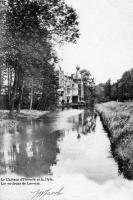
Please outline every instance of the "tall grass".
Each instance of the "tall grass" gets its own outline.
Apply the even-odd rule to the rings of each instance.
[[[96,105],[96,109],[99,113],[103,122],[104,125],[108,133],[109,139],[110,137],[111,147],[112,153],[115,159],[118,163],[120,172],[122,172],[125,177],[129,179],[133,179],[133,102],[119,103],[121,102],[107,102],[109,103],[105,103]]]

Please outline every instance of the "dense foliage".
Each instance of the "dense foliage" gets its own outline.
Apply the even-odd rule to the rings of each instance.
[[[123,101],[128,100],[133,100],[133,69],[127,71],[122,75],[121,79],[117,80],[118,81],[112,84],[110,79],[104,84],[100,84],[96,86],[95,91],[96,98],[98,102],[103,102],[113,100]]]
[[[0,12],[0,19],[1,27],[0,38],[1,66],[0,70],[4,72],[3,76],[6,80],[7,84],[4,90],[4,94],[8,95],[8,104],[11,114],[16,107],[19,113],[21,107],[28,108],[46,109],[55,106],[58,99],[57,88],[58,90],[58,78],[55,69],[55,65],[58,61],[55,49],[55,45],[57,42],[62,44],[65,42],[74,42],[75,44],[77,38],[79,37],[77,15],[74,9],[67,5],[64,0],[10,0],[2,2],[2,6]],[[2,83],[1,72],[0,74],[1,82],[0,87],[5,87]],[[4,70],[1,68],[4,67]]]
[[[84,69],[80,70],[80,73],[82,77],[84,90],[84,101],[89,104],[93,102],[94,100],[94,96],[95,96],[94,92],[95,84],[94,79],[91,74],[90,71],[86,70],[87,69]]]

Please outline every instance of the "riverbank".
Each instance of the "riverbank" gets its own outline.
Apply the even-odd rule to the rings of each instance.
[[[11,118],[10,120],[9,115],[9,110],[0,110],[0,128],[2,128],[6,126],[7,127],[11,127],[15,126],[18,122],[18,120],[23,119],[37,119],[44,115],[48,113],[50,111],[45,111],[33,110],[29,110],[23,109],[25,110],[21,110],[19,114],[15,112],[12,120]]]
[[[125,177],[129,179],[133,180],[133,102],[128,102],[124,103],[118,102],[107,102],[109,103],[98,104],[96,105],[96,109],[97,111],[100,115],[105,128],[107,130],[109,138],[111,143],[111,147],[112,153],[119,166],[119,171],[122,172]]]

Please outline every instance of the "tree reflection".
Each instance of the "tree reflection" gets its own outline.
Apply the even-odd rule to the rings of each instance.
[[[84,114],[84,118],[83,129],[82,133],[85,135],[92,132],[95,132],[96,123],[96,119],[97,115],[95,112],[87,112]]]
[[[57,161],[56,159],[58,154],[60,153],[60,150],[58,146],[58,141],[62,138],[64,134],[63,131],[58,131],[51,133],[46,133],[43,127],[38,126],[38,132],[42,132],[42,127],[43,129],[43,137],[32,139],[34,141],[30,141],[24,142],[26,141],[22,139],[20,143],[14,143],[10,145],[10,149],[7,148],[6,150],[0,150],[0,173],[2,174],[6,173],[10,170],[10,173],[16,173],[20,175],[26,176],[28,177],[39,176],[43,174],[50,174],[51,172],[51,166],[55,165]],[[37,128],[37,124],[36,122],[32,131],[34,132],[34,128]],[[24,134],[22,130],[22,135]]]
[[[0,173],[2,174],[10,172],[11,173],[15,173],[20,175],[32,177],[33,176],[39,176],[43,174],[51,174],[52,172],[51,170],[52,166],[57,164],[57,156],[60,152],[59,143],[64,137],[66,133],[72,130],[77,132],[77,139],[80,139],[84,135],[95,132],[96,120],[96,113],[92,111],[88,110],[78,115],[69,118],[69,122],[73,124],[69,128],[65,128],[61,131],[54,131],[55,124],[50,119],[44,120],[46,119],[41,120],[29,121],[23,122],[25,121],[21,121],[12,129],[6,129],[4,134],[0,137]]]
[[[81,137],[81,135],[87,135],[89,133],[95,132],[96,123],[96,119],[97,115],[96,112],[88,110],[89,111],[86,111],[77,116],[72,117],[71,121],[72,121],[74,125],[73,130],[76,130],[77,132],[77,139],[80,139]]]

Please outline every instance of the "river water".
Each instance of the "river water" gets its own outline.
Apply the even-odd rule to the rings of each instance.
[[[38,120],[28,120],[26,121],[22,120],[13,128],[6,127],[0,130],[0,160],[1,188],[0,200],[24,200],[33,199],[33,192],[41,189],[42,191],[51,188],[51,191],[56,191],[62,188],[62,194],[58,196],[45,196],[34,199],[47,200],[77,200],[81,199],[85,200],[114,199],[132,199],[133,193],[133,185],[132,181],[125,180],[118,172],[118,167],[113,158],[110,151],[110,143],[99,117],[91,110],[83,111],[85,110],[69,110],[66,110],[49,113]],[[39,185],[34,185],[35,180],[32,185],[7,185],[11,178],[20,179],[23,177],[30,178],[31,181],[33,177],[38,178],[42,178]],[[7,181],[1,181],[7,178]]]

